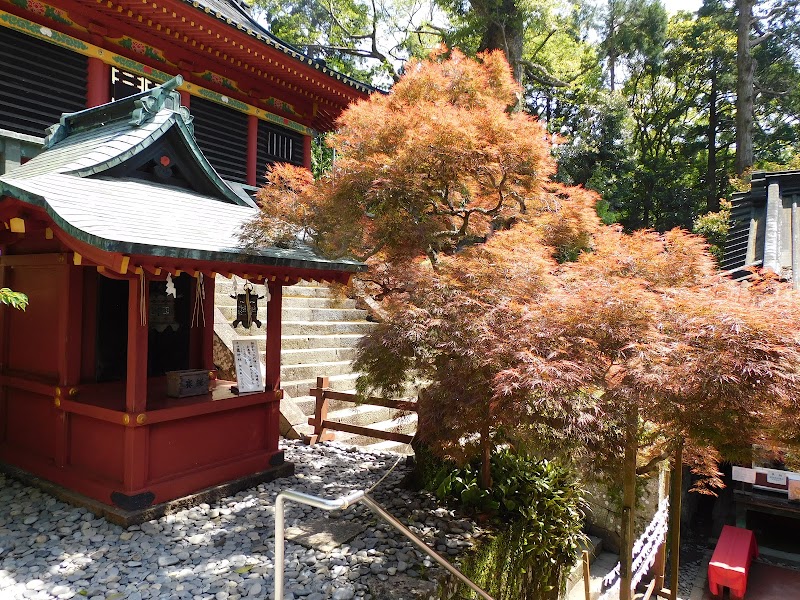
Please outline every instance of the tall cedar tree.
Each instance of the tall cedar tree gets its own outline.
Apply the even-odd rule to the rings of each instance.
[[[636,476],[645,474],[679,447],[712,486],[719,485],[716,460],[735,455],[766,435],[797,435],[800,391],[800,340],[795,295],[775,285],[769,294],[757,293],[718,277],[702,240],[683,231],[626,233],[600,223],[593,208],[597,196],[583,189],[558,186],[550,181],[553,168],[544,129],[527,115],[508,112],[518,90],[507,64],[498,52],[473,61],[454,51],[448,60],[412,64],[390,95],[376,95],[344,112],[332,142],[340,158],[329,177],[315,182],[304,171],[284,165],[271,170],[261,195],[262,213],[244,235],[249,240],[295,243],[300,234],[330,256],[353,254],[369,259],[368,287],[383,300],[384,321],[360,345],[356,367],[364,373],[358,389],[395,395],[412,379],[426,383],[419,397],[419,441],[456,460],[482,459],[482,485],[491,486],[487,459],[493,443],[504,441],[585,459],[623,484],[628,518],[621,531],[633,531]],[[623,573],[630,573],[632,536],[623,534]]]

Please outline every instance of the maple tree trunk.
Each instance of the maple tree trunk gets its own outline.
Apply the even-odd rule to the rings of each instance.
[[[751,53],[750,40],[750,33],[753,19],[752,15],[754,0],[737,0],[738,13],[737,20],[737,88],[736,111],[736,145],[735,172],[740,175],[754,164],[753,151],[753,128],[754,76],[755,64]]]
[[[632,600],[632,561],[633,541],[635,530],[636,486],[636,461],[638,450],[638,408],[634,406],[629,408],[627,413],[625,450],[623,464],[623,511],[621,527],[620,562],[620,600]]]
[[[483,17],[485,25],[479,51],[499,50],[503,52],[512,68],[514,78],[517,82],[522,83],[522,59],[524,40],[524,22],[522,16],[515,0],[471,0],[471,6],[475,12]]]
[[[481,462],[480,485],[482,489],[490,489],[492,485],[491,470],[491,454],[490,435],[489,418],[488,413],[484,424],[481,429],[480,439],[481,449]]]
[[[615,73],[616,55],[612,52],[609,56],[609,81],[610,91],[614,92],[615,88]]]

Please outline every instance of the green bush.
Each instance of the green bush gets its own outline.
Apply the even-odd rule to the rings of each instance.
[[[20,292],[15,292],[8,288],[0,288],[0,303],[8,305],[20,310],[25,310],[28,304],[28,299],[26,295]]]
[[[507,449],[495,451],[490,463],[494,484],[491,490],[482,490],[478,484],[478,467],[473,465],[458,469],[442,470],[429,486],[439,498],[453,500],[468,508],[481,512],[489,512],[496,516],[499,525],[497,534],[479,546],[465,561],[463,567],[465,574],[498,600],[556,600],[563,589],[572,566],[576,562],[583,540],[584,501],[573,472],[561,465],[547,460],[535,460]],[[448,599],[470,598],[470,592],[463,586],[449,581],[441,597]]]

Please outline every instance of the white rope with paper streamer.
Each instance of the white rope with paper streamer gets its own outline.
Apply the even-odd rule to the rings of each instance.
[[[668,499],[664,499],[659,505],[658,510],[644,532],[634,543],[632,554],[634,558],[632,564],[632,586],[634,590],[648,572],[654,563],[659,546],[665,542],[668,526]],[[620,563],[617,563],[614,569],[604,577],[602,585],[603,592],[598,600],[611,600],[619,597],[620,585]]]

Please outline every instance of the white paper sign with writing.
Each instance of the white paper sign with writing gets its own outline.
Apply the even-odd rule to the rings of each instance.
[[[256,339],[251,338],[249,339],[233,339],[233,351],[236,368],[237,384],[240,393],[255,392],[261,392],[265,389],[262,377],[260,353],[258,347],[258,343]]]
[[[736,466],[733,466],[732,475],[732,479],[735,481],[739,481],[752,484],[755,483],[756,475],[755,469]]]
[[[787,473],[784,471],[769,469],[771,470],[767,470],[766,475],[767,483],[778,485],[787,485]]]

